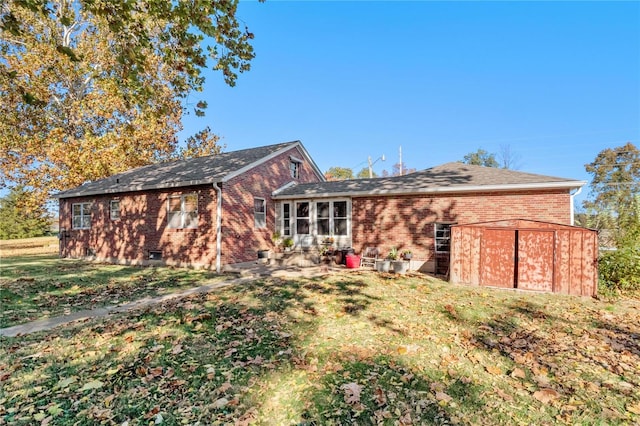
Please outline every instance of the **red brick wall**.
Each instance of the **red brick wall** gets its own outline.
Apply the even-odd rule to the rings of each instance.
[[[494,192],[467,194],[456,194],[421,195],[390,197],[360,197],[352,199],[352,221],[353,247],[359,252],[366,246],[377,246],[384,255],[394,246],[400,250],[409,248],[413,253],[413,260],[429,261],[434,259],[434,223],[439,222],[471,223],[513,218],[519,218],[570,224],[570,194],[565,190],[548,191],[506,192]]]
[[[97,259],[121,263],[144,264],[149,260],[149,251],[161,251],[163,262],[174,265],[215,267],[216,251],[216,225],[217,193],[211,184],[193,187],[73,198],[60,200],[60,227],[67,230],[62,242],[60,256],[65,257],[84,257],[90,251]],[[290,176],[290,154],[300,159],[305,158],[296,147],[255,168],[223,184],[223,211],[222,264],[255,260],[259,248],[272,248],[271,236],[274,231],[274,204],[270,193],[292,180]],[[169,196],[198,192],[199,225],[197,229],[171,229],[167,227],[167,201]],[[91,216],[91,228],[86,230],[72,230],[72,203],[92,201]],[[254,196],[266,199],[267,217],[265,229],[254,229],[253,200]],[[305,161],[300,166],[299,182],[314,182],[319,180],[310,164]],[[120,199],[120,220],[111,220],[109,216],[110,201],[114,199]]]
[[[223,223],[222,264],[251,261],[257,259],[257,250],[273,248],[271,237],[275,229],[275,203],[271,196],[272,192],[292,181],[290,173],[290,155],[300,159],[305,158],[297,148],[292,148],[269,161],[223,184]],[[255,229],[254,212],[254,197],[266,199],[266,229]],[[320,180],[309,163],[305,161],[300,165],[298,182],[316,182]]]
[[[211,185],[180,188],[173,190],[161,190],[93,196],[60,200],[60,227],[67,230],[66,237],[62,239],[61,257],[81,257],[87,255],[87,249],[98,259],[122,263],[142,264],[148,261],[150,251],[160,251],[164,262],[168,264],[203,266],[215,265],[215,247],[216,241],[215,230],[216,194]],[[169,196],[193,193],[198,193],[198,229],[173,229],[167,227],[167,201]],[[72,203],[92,202],[91,213],[91,228],[86,230],[72,230]],[[120,199],[120,218],[115,220],[110,219],[110,200]]]

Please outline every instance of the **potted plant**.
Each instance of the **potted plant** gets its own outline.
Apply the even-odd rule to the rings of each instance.
[[[397,260],[398,256],[398,251],[396,247],[392,247],[390,251],[385,259],[377,259],[375,262],[376,271],[381,272],[389,272],[391,265],[392,261]]]
[[[375,262],[375,267],[377,272],[389,272],[391,263],[390,259],[384,259],[380,258],[382,259],[376,259]]]
[[[400,259],[400,253],[396,247],[392,247],[387,257],[391,262],[394,272],[399,274],[403,274],[407,272],[410,263]]]
[[[388,259],[392,261],[394,261],[398,259],[399,255],[399,253],[396,247],[392,247],[390,251],[387,256]]]
[[[407,249],[402,251],[402,256],[404,260],[411,260],[412,258],[412,251]]]
[[[294,243],[293,239],[289,237],[287,237],[282,241],[282,245],[284,249],[285,252],[287,252],[291,251],[292,246],[293,248]]]
[[[280,232],[278,231],[276,231],[272,234],[271,239],[276,249],[278,249],[282,244],[283,240]]]

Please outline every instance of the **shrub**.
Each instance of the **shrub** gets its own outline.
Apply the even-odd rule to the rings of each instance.
[[[633,247],[625,247],[615,251],[607,252],[601,255],[599,259],[599,284],[602,290],[608,291],[627,292],[640,291],[640,245]]]

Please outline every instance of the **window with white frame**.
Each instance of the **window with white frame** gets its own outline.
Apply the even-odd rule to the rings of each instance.
[[[302,202],[295,202],[296,224],[296,234],[301,235],[310,235],[310,204],[307,200]]]
[[[120,219],[120,200],[115,199],[110,201],[110,218],[111,220],[115,220]]]
[[[434,229],[435,241],[435,249],[436,253],[448,253],[450,250],[450,239],[451,241],[450,232],[450,228],[452,224],[448,223],[434,223],[435,231]]]
[[[348,235],[347,201],[335,201],[332,203],[333,219],[333,234],[338,235]]]
[[[316,230],[318,235],[325,236],[333,236],[331,235],[343,236],[348,235],[347,201],[324,201],[315,203],[316,211]]]
[[[181,194],[183,195],[170,196],[168,200],[168,227],[176,229],[187,228],[198,228],[198,197],[197,193],[191,193],[189,194]]]
[[[290,164],[290,169],[291,177],[295,179],[299,179],[299,174],[300,162],[294,159],[291,159]]]
[[[72,229],[89,229],[91,225],[91,203],[78,203],[72,204]]]
[[[282,203],[282,236],[291,236],[291,203]]]
[[[261,229],[266,227],[266,203],[264,198],[254,197],[254,221],[256,229]]]
[[[330,206],[330,202],[316,202],[316,217],[317,235],[330,235],[330,212],[329,214]]]

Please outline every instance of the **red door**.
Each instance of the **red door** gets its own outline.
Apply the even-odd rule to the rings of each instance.
[[[532,230],[518,230],[518,237],[517,288],[526,290],[545,291],[549,292],[553,290],[554,256],[554,231]]]
[[[484,229],[481,237],[480,272],[480,285],[497,287],[514,288],[515,243],[515,231],[512,229]]]

